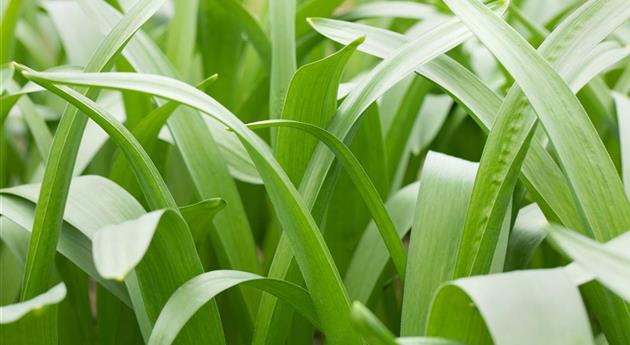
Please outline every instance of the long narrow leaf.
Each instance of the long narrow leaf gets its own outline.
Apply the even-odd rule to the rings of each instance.
[[[349,311],[349,303],[339,275],[334,266],[332,260],[314,221],[296,190],[271,153],[267,145],[224,107],[200,91],[189,85],[167,77],[129,73],[84,73],[76,74],[31,72],[32,77],[57,83],[87,84],[95,86],[141,91],[176,101],[207,113],[237,133],[259,169],[261,176],[267,185],[271,200],[277,207],[279,218],[295,249],[296,259],[302,270],[309,289],[314,297],[315,305],[322,324],[323,331],[334,341],[346,341],[351,344],[357,341],[357,334],[349,328],[349,312],[339,312],[339,308],[345,306]],[[315,272],[322,273],[316,277]]]

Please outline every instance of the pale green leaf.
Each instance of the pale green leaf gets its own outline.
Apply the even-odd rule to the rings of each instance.
[[[567,230],[559,226],[549,226],[548,230],[553,241],[563,251],[570,257],[574,259],[582,268],[590,272],[603,284],[628,302],[630,302],[630,291],[627,286],[630,286],[630,255],[628,255],[628,247],[620,248],[615,248],[601,244],[573,231]]]
[[[4,325],[16,322],[27,314],[33,312],[41,312],[42,309],[48,306],[55,305],[61,302],[66,296],[66,287],[63,283],[59,283],[44,293],[25,301],[10,305],[0,307],[0,324]]]

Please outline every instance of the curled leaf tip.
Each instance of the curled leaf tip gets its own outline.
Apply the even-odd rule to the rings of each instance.
[[[359,36],[354,40],[354,41],[349,44],[349,46],[356,46],[360,45],[365,42],[366,38],[366,36],[367,35],[363,34]]]
[[[318,17],[307,17],[306,20],[309,24],[310,25],[312,26],[314,21],[317,21]]]
[[[15,61],[12,61],[10,64],[15,70],[22,71],[23,74],[24,72],[25,71],[29,69],[29,68],[24,65],[21,64]]]

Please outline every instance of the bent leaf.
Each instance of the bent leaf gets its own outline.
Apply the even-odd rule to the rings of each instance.
[[[612,247],[601,244],[575,232],[567,230],[559,226],[551,226],[547,228],[551,237],[556,245],[571,258],[575,260],[582,268],[595,276],[597,280],[624,299],[630,303],[630,262],[629,247],[627,246],[620,248],[622,246]]]
[[[317,327],[319,323],[309,295],[307,291],[295,284],[281,280],[266,278],[246,272],[220,270],[206,273],[193,278],[184,284],[172,295],[159,315],[148,343],[150,345],[170,345],[180,330],[195,313],[200,308],[210,300],[220,293],[238,285],[250,286],[269,293],[292,306]]]

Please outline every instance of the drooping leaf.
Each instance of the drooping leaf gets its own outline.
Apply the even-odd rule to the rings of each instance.
[[[370,210],[384,242],[396,267],[403,281],[406,267],[407,257],[406,252],[396,232],[396,228],[384,205],[380,196],[367,174],[351,151],[338,139],[333,135],[327,131],[317,126],[302,122],[289,120],[270,120],[248,124],[248,127],[253,129],[274,126],[300,129],[316,137],[330,148],[338,158],[346,171],[350,176],[357,189]]]
[[[172,224],[167,220],[162,222],[163,217],[173,217],[169,210],[159,210],[145,214],[139,218],[116,224],[106,226],[98,230],[92,238],[93,244],[92,250],[96,267],[100,275],[105,278],[121,281],[137,266],[149,248],[151,242],[157,231],[170,231],[170,229],[160,230],[164,223],[166,227]],[[216,212],[225,206],[225,202],[218,198],[182,209],[183,217],[190,221],[199,217],[213,216]],[[198,214],[203,211],[203,215]]]
[[[584,109],[569,87],[547,61],[540,55],[512,28],[483,4],[476,0],[465,2],[457,0],[445,0],[446,4],[458,15],[507,69],[522,89],[536,113],[550,140],[569,183],[582,217],[595,238],[601,240],[608,240],[630,227],[630,203],[623,190],[623,186],[610,157]],[[600,319],[607,320],[612,317],[618,321],[603,323],[609,341],[620,344],[630,339],[630,314],[623,301],[607,295],[604,291],[592,291],[590,300],[597,305],[595,312]],[[630,6],[624,1],[615,6],[611,16],[616,16],[621,24],[630,14]],[[459,275],[475,272],[473,263],[463,260],[458,267]],[[608,16],[600,19],[605,22],[614,20]],[[542,80],[533,75],[546,75]],[[601,302],[605,298],[611,301],[607,303]],[[586,175],[584,171],[592,172]],[[570,120],[566,115],[571,114]]]
[[[564,252],[570,257],[574,259],[582,268],[590,272],[603,284],[628,302],[630,302],[630,292],[628,289],[630,282],[630,257],[626,248],[617,248],[606,246],[573,231],[568,230],[558,226],[551,226],[547,228],[554,243]]]
[[[465,276],[486,273],[490,266],[500,229],[511,194],[516,182],[520,168],[535,131],[536,116],[527,109],[525,85],[522,93],[518,86],[513,86],[504,100],[488,138],[480,164],[480,170],[474,189],[464,231],[463,245],[460,249],[456,276]],[[621,23],[630,17],[630,5],[626,15],[618,15],[621,2],[610,1],[599,4],[593,2],[581,7],[565,20],[560,25],[541,45],[539,52],[551,66],[557,67],[561,75],[568,76],[580,66],[582,53],[589,52]],[[572,127],[581,127],[585,133],[590,133],[592,142],[599,143],[599,138],[591,136],[588,120],[585,116],[581,123],[576,117],[575,125],[569,127],[573,134],[581,131]],[[599,150],[600,158],[605,161],[608,157],[605,151]],[[555,121],[573,122],[556,117]],[[579,108],[579,102],[574,98],[573,104]],[[566,141],[569,136],[565,135],[559,140]],[[568,98],[574,95],[570,92]],[[562,116],[559,111],[556,116]],[[577,151],[571,153],[576,156]],[[614,187],[614,182],[609,183]]]
[[[83,117],[69,106],[64,113],[53,142],[42,185],[42,191],[37,205],[36,212],[26,265],[21,298],[27,299],[48,288],[50,281],[50,270],[56,250],[64,208],[76,155],[83,130],[87,122],[87,117]],[[99,71],[105,68],[122,48],[130,38],[161,6],[162,1],[143,0],[137,3],[135,7],[118,23],[94,53],[85,70],[90,71]],[[92,91],[91,96],[96,96]]]
[[[282,115],[282,119],[297,120],[323,127],[327,125],[334,113],[337,103],[336,97],[339,81],[345,66],[359,44],[359,40],[325,58],[303,66],[296,71],[289,87]],[[298,186],[318,140],[306,133],[288,128],[277,128],[278,135],[274,154],[294,185]],[[258,322],[254,335],[253,344],[261,344],[278,342],[287,337],[288,330],[279,326],[273,326],[286,324],[291,317],[292,309],[279,303],[273,296],[263,295],[257,318]],[[301,278],[295,262],[292,257],[292,248],[284,233],[276,246],[274,259],[269,271],[269,277],[287,280],[301,284]]]
[[[212,271],[198,276],[183,284],[171,297],[160,314],[150,338],[148,344],[153,345],[170,345],[177,334],[187,321],[198,309],[218,294],[230,288],[241,284],[259,289],[271,294],[290,304],[294,308],[316,325],[318,324],[317,316],[307,291],[297,285],[281,280],[266,278],[250,273],[238,271]]]
[[[423,337],[412,337],[396,338],[366,307],[359,302],[354,302],[352,311],[354,324],[360,331],[369,344],[374,345],[459,345],[460,343],[446,339]]]
[[[459,279],[444,285],[437,293],[433,302],[427,326],[428,335],[445,337],[471,345],[492,343],[505,345],[528,344],[586,344],[593,345],[594,341],[587,315],[578,290],[561,268],[552,270],[531,270]],[[518,317],[512,312],[519,309]]]
[[[30,299],[10,305],[0,307],[0,338],[4,342],[15,344],[36,344],[34,345],[56,343],[57,339],[56,325],[57,317],[56,319],[57,306],[66,296],[66,287],[63,283],[59,283],[45,292]],[[26,333],[30,337],[25,337]]]
[[[333,265],[332,260],[314,221],[297,191],[271,154],[265,143],[224,107],[202,92],[189,85],[167,77],[133,73],[83,73],[77,74],[32,72],[31,76],[55,83],[59,82],[77,84],[85,83],[94,86],[141,91],[182,103],[209,114],[239,135],[241,142],[245,145],[267,186],[269,195],[276,208],[278,216],[294,248],[296,259],[302,270],[307,284],[314,298],[315,306],[322,321],[323,331],[332,339],[353,343],[357,341],[356,332],[349,328],[349,313],[339,312],[339,308],[345,305],[349,309],[347,296],[338,273]],[[316,277],[314,271],[322,273]]]
[[[247,181],[261,181],[243,146],[235,135],[225,130],[221,124],[209,118],[205,118],[192,109],[179,107],[168,121],[168,127],[192,179],[196,192],[202,198],[221,197],[227,202],[226,209],[214,219],[214,225],[220,229],[228,228],[233,230],[212,232],[216,237],[212,242],[220,264],[225,267],[254,272],[259,270],[255,252],[253,235],[235,184],[230,175],[230,171]],[[143,32],[138,32],[122,53],[137,71],[172,76],[178,75],[169,61],[161,52],[155,43]],[[107,32],[121,15],[105,2],[80,2],[81,8],[90,18],[96,22],[101,30]],[[236,292],[230,292],[238,306],[245,301],[247,309],[240,314],[250,316],[258,303],[256,294]],[[227,167],[224,158],[228,162],[236,163]],[[163,104],[165,100],[157,99],[157,104]]]

